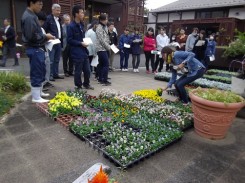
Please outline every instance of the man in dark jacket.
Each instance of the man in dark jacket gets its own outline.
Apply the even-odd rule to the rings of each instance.
[[[85,34],[85,30],[83,22],[82,22],[84,18],[84,9],[79,5],[75,5],[72,10],[72,14],[74,19],[67,27],[67,42],[70,46],[70,55],[75,67],[74,79],[74,83],[77,89],[82,89],[83,86],[86,89],[94,89],[90,84],[90,66],[88,56],[88,52],[87,48],[88,44],[84,42]],[[81,77],[82,71],[84,74],[84,82],[82,83]]]
[[[2,36],[3,42],[3,59],[1,64],[0,65],[0,66],[5,67],[7,59],[7,56],[9,52],[11,55],[15,60],[15,62],[13,66],[18,66],[19,64],[18,59],[16,53],[16,39],[15,41],[16,36],[14,28],[11,26],[10,25],[10,21],[7,19],[5,19],[4,22],[4,35]]]
[[[60,40],[62,42],[54,45],[51,51],[49,51],[50,63],[50,81],[55,81],[55,79],[64,79],[64,77],[58,75],[59,67],[59,61],[60,61],[63,37],[62,32],[62,28],[61,21],[59,17],[61,12],[61,8],[59,4],[53,4],[52,7],[52,14],[47,16],[47,19],[44,24],[43,27],[45,29],[46,33],[49,33],[55,36],[55,38]]]
[[[42,84],[45,80],[45,72],[46,74],[45,65],[45,43],[50,39],[54,39],[54,36],[49,33],[45,34],[42,32],[40,24],[36,15],[38,13],[41,11],[43,4],[42,0],[27,0],[27,4],[28,6],[22,16],[21,23],[22,36],[22,40],[26,48],[26,55],[29,57],[30,67],[31,93],[32,93],[32,102],[41,103],[48,102],[48,100],[42,98],[41,93],[42,95]]]

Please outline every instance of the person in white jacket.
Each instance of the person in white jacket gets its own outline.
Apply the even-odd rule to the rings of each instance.
[[[91,65],[93,59],[97,56],[97,52],[95,46],[95,45],[97,41],[97,39],[96,32],[95,32],[98,25],[98,21],[96,20],[94,20],[90,25],[88,28],[87,32],[85,33],[85,37],[90,38],[92,40],[93,44],[90,44],[87,48],[89,52],[89,58],[91,71],[92,73],[93,69]],[[94,72],[96,69],[96,67],[94,67]]]
[[[156,39],[157,47],[157,49],[160,53],[162,49],[162,48],[168,45],[169,43],[169,38],[166,34],[166,32],[165,28],[160,27],[159,31],[161,32],[157,35]],[[155,67],[155,71],[156,73],[158,67],[158,72],[162,72],[160,71],[164,68],[163,67],[164,60],[161,55],[157,54],[156,58]],[[158,66],[159,64],[159,68]]]

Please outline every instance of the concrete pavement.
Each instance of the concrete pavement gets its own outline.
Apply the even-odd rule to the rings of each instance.
[[[63,183],[72,182],[91,166],[97,162],[101,162],[111,167],[112,171],[110,177],[114,177],[121,183],[163,183],[194,182],[207,183],[211,182],[224,183],[239,183],[245,180],[245,126],[244,119],[236,118],[227,136],[224,140],[213,141],[204,139],[195,134],[193,129],[186,131],[181,141],[145,160],[125,171],[121,171],[99,153],[77,138],[64,128],[46,116],[36,109],[35,105],[31,103],[30,97],[15,108],[7,118],[4,123],[0,124],[0,183]],[[118,71],[110,73],[112,85],[106,88],[112,88],[126,93],[130,93],[135,90],[153,88],[155,89],[161,86],[166,86],[165,82],[157,81],[153,79],[153,74],[146,74],[145,69],[141,68],[139,74],[130,72],[122,72]],[[71,76],[62,80],[57,80],[54,83],[55,87],[49,90],[52,99],[56,92],[74,88],[73,79]],[[97,95],[104,88],[91,78],[91,84],[96,89],[87,92],[92,95]],[[28,61],[25,59],[21,59],[21,66],[13,68],[22,72],[28,74]],[[165,95],[165,99],[171,96]]]

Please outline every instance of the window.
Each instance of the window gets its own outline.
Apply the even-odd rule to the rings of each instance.
[[[196,18],[202,18],[200,19],[211,18],[216,18],[225,17],[224,11],[205,11],[201,12],[197,12],[196,16],[197,14]]]

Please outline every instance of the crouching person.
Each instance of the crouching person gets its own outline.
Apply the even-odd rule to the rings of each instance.
[[[186,106],[189,102],[188,95],[186,91],[185,86],[194,81],[197,79],[202,77],[205,71],[205,67],[200,61],[195,58],[194,59],[195,54],[191,52],[185,51],[176,51],[176,47],[171,47],[167,46],[162,49],[162,53],[165,54],[173,54],[173,63],[172,76],[168,84],[163,90],[165,90],[172,87],[173,83],[174,84],[177,92],[178,92],[179,96],[179,100]],[[180,71],[184,74],[179,78],[178,80],[177,78],[177,72]]]

